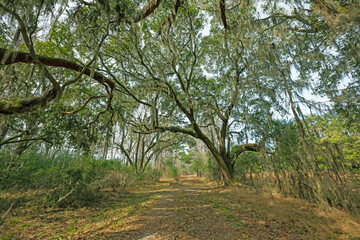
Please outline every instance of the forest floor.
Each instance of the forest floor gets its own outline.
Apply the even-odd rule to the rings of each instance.
[[[168,179],[164,179],[156,184],[143,185],[126,192],[107,189],[107,198],[94,206],[77,209],[54,209],[50,210],[33,208],[26,206],[10,213],[0,223],[0,239],[138,239],[148,240],[157,239],[250,239],[360,239],[360,219],[354,217],[343,211],[318,204],[314,204],[297,199],[286,198],[258,192],[243,186],[219,187],[194,176],[182,176],[176,182]]]

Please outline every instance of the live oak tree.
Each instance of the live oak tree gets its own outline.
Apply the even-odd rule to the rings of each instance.
[[[299,36],[299,29],[289,28],[292,19],[296,19],[298,25],[308,28],[313,25],[297,15],[279,15],[279,23],[266,20],[276,17],[261,19],[246,16],[256,13],[252,6],[242,6],[243,15],[235,14],[230,17],[237,17],[235,24],[230,29],[229,20],[226,25],[221,11],[220,13],[223,27],[215,16],[210,21],[211,28],[209,36],[202,36],[201,32],[204,27],[202,12],[186,3],[182,8],[172,11],[178,15],[173,17],[177,25],[169,24],[166,29],[162,26],[159,33],[156,25],[145,24],[131,28],[129,34],[115,40],[115,47],[110,46],[108,57],[110,62],[117,61],[122,65],[119,71],[110,70],[110,72],[119,72],[119,78],[122,76],[132,82],[132,86],[150,91],[163,93],[161,101],[157,104],[145,103],[149,108],[155,108],[154,126],[143,126],[143,132],[166,131],[180,132],[202,140],[215,157],[227,182],[232,182],[233,167],[238,155],[245,151],[265,151],[266,131],[262,134],[261,144],[244,144],[233,148],[232,136],[240,128],[249,124],[254,118],[250,120],[246,116],[253,116],[257,110],[263,111],[262,118],[271,119],[274,112],[283,113],[286,99],[290,100],[291,110],[297,122],[308,160],[313,162],[299,114],[294,103],[293,94],[297,94],[300,100],[304,100],[295,90],[301,91],[310,86],[311,74],[318,70],[323,76],[322,81],[331,74],[334,87],[342,76],[330,73],[323,68],[309,68],[310,64],[320,64],[331,59],[338,70],[341,63],[331,54],[313,55],[321,48],[326,49],[328,43],[314,47],[314,38]],[[299,68],[302,74],[298,82],[290,81],[291,68]],[[160,119],[169,111],[174,115],[174,105],[178,111],[170,124],[167,119],[163,125]],[[211,140],[205,132],[205,128],[212,128],[216,133],[216,138]],[[266,129],[267,122],[263,120],[262,128]],[[119,45],[125,53],[118,51]]]
[[[128,114],[126,120],[140,137],[139,144],[146,135],[155,136],[164,132],[180,133],[202,140],[216,160],[226,183],[233,183],[234,165],[239,155],[245,151],[260,152],[265,159],[271,153],[275,139],[270,133],[275,119],[291,113],[295,119],[307,160],[312,167],[313,160],[299,106],[306,105],[318,111],[319,106],[303,97],[302,90],[311,89],[320,94],[329,95],[336,102],[341,102],[337,88],[344,75],[351,75],[351,89],[358,89],[359,55],[359,23],[357,15],[360,6],[350,1],[223,1],[187,1],[183,0],[165,1],[157,0],[145,2],[131,1],[23,1],[0,1],[2,31],[0,35],[1,87],[0,114],[13,114],[40,111],[55,102],[60,105],[61,114],[78,115],[97,104],[96,115],[89,114],[82,126],[90,126],[99,121],[109,123],[121,105],[131,112],[134,108],[126,107],[128,103],[137,104],[138,110],[148,113],[148,119],[140,119]],[[353,91],[352,96],[357,99],[357,93]],[[354,106],[349,103],[346,107]]]

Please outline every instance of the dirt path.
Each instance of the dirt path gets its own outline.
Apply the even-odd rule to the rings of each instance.
[[[319,204],[314,204],[297,199],[283,198],[269,194],[261,193],[244,186],[220,187],[213,183],[209,183],[194,176],[182,176],[177,183],[169,179],[154,183],[139,185],[125,192],[118,189],[111,189],[103,190],[104,198],[99,202],[87,207],[72,209],[57,209],[51,210],[35,208],[30,205],[15,210],[7,216],[6,220],[0,223],[0,239],[98,239],[141,240],[166,239],[170,240],[191,239],[207,240],[248,239],[297,239],[343,239],[360,240],[360,219],[354,217],[345,212]]]
[[[291,201],[271,199],[238,187],[224,189],[204,182],[193,176],[182,176],[177,183],[158,190],[159,196],[155,201],[135,214],[129,216],[115,229],[106,231],[92,239],[141,239],[145,240],[158,239],[284,239],[356,239],[360,235],[360,227],[358,232],[358,236],[354,236],[346,232],[347,228],[356,228],[360,226],[358,222],[347,221],[342,225],[329,217],[317,215],[314,206],[305,203],[307,212],[304,212],[304,203]]]
[[[203,199],[203,194],[209,191],[213,188],[205,184],[193,176],[186,176],[180,178],[177,184],[172,185],[168,188],[161,190],[161,197],[142,214],[129,217],[124,223],[123,227],[116,232],[100,236],[106,239],[142,239],[146,240],[155,239],[233,239],[240,235],[232,223],[222,216],[214,215],[212,203],[208,202]]]

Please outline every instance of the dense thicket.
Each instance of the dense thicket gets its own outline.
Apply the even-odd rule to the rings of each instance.
[[[359,74],[360,70],[359,27],[360,7],[358,1],[211,1],[120,1],[85,1],[79,0],[11,1],[1,0],[0,5],[1,22],[0,43],[0,139],[2,172],[1,181],[10,181],[12,172],[24,167],[23,156],[27,151],[44,155],[49,162],[61,155],[68,154],[98,159],[118,159],[125,165],[131,165],[137,174],[144,172],[148,166],[159,167],[166,166],[170,175],[177,177],[179,167],[185,171],[204,172],[226,184],[232,184],[239,180],[274,187],[287,194],[357,210],[359,155]]]

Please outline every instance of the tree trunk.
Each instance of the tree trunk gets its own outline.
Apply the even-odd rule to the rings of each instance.
[[[9,125],[7,122],[7,121],[9,117],[4,115],[0,115],[0,142],[4,140],[6,136],[8,131]]]
[[[226,155],[226,151],[220,151],[224,153],[222,155],[219,150],[215,147],[214,143],[202,132],[196,123],[193,124],[194,128],[194,129],[197,134],[197,138],[201,140],[208,148],[214,157],[218,164],[221,172],[223,174],[224,180],[224,185],[229,185],[233,184],[233,175],[229,167],[229,163],[226,158],[227,154]],[[223,144],[223,149],[225,149],[225,147]]]
[[[224,178],[224,185],[230,185],[234,183],[233,177],[233,173],[232,170],[234,169],[229,168],[228,163],[218,152],[215,148],[211,148],[208,146],[210,150],[215,158],[220,168],[222,174]]]

